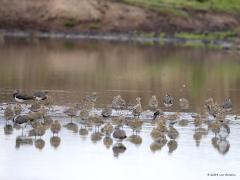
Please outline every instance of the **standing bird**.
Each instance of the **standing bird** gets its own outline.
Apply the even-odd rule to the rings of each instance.
[[[224,110],[228,112],[231,111],[233,106],[230,98],[226,98],[228,99],[225,99],[223,105],[222,106]]]
[[[77,109],[74,107],[72,107],[64,111],[65,114],[71,118],[71,124],[72,122],[72,118],[77,116]]]
[[[52,110],[54,104],[54,100],[52,96],[48,95],[45,96],[47,96],[46,101],[45,99],[43,104],[47,107],[48,107],[49,110]]]
[[[15,100],[16,101],[20,103],[22,103],[29,100],[33,100],[35,98],[33,96],[29,95],[23,93],[18,90],[14,90],[13,95],[13,96]]]
[[[127,124],[133,131],[134,132],[138,133],[136,132],[140,131],[140,129],[141,129],[143,124],[143,120],[142,120],[138,118],[134,118],[134,119],[128,121]]]
[[[87,95],[85,99],[88,101],[90,101],[94,103],[96,103],[98,96],[97,98],[97,93],[96,92],[92,92],[92,94],[91,95]]]
[[[214,102],[213,98],[208,98],[210,99],[205,100],[205,106],[204,104],[206,111],[207,109],[207,112],[215,118],[217,117],[217,115],[222,113],[223,109],[221,106]]]
[[[158,106],[158,101],[156,96],[154,94],[150,99],[148,103],[149,107],[151,111],[156,111],[156,110]]]
[[[34,101],[29,109],[33,112],[38,112],[42,107],[40,103],[35,101]]]
[[[21,105],[17,103],[18,104],[14,105],[14,111],[15,115],[20,115],[22,111],[22,106]]]
[[[170,139],[176,139],[179,135],[179,133],[174,127],[170,126],[167,134]]]
[[[117,139],[122,140],[126,138],[127,138],[126,132],[123,130],[119,129],[119,127],[115,127],[115,129],[113,133],[113,137]]]
[[[101,115],[105,118],[107,118],[111,116],[112,114],[112,106],[111,105],[107,105],[107,107],[106,107],[102,110]]]
[[[118,127],[123,127],[126,122],[126,118],[123,116],[117,116],[119,117],[114,117],[112,120],[113,125],[120,126]]]
[[[22,136],[23,134],[23,130],[31,120],[29,116],[27,115],[19,115],[15,117],[14,116],[13,123],[20,126],[21,126],[22,130]]]
[[[45,91],[38,91],[34,93],[34,98],[38,101],[46,100],[47,98],[47,92]]]
[[[112,104],[112,108],[117,109],[121,109],[125,107],[126,105],[126,101],[120,96],[122,95],[118,95],[114,97],[113,96]]]
[[[173,104],[173,97],[167,94],[163,97],[163,102],[165,107],[171,107]]]
[[[141,100],[141,98],[139,97],[136,98],[137,103],[136,104],[133,108],[133,109],[132,113],[134,117],[139,117],[142,111]]]
[[[55,120],[51,125],[50,130],[51,128],[51,132],[54,134],[52,135],[57,134],[59,133],[61,129],[61,125],[58,120]]]
[[[83,108],[80,112],[80,116],[81,120],[85,120],[84,121],[88,120],[89,116],[89,110],[84,108],[84,110]]]
[[[10,120],[12,120],[14,117],[14,111],[12,110],[12,106],[10,105],[8,105],[5,110],[4,112],[4,116],[7,122]]]
[[[95,126],[95,131],[97,127],[98,131],[99,129],[99,127],[104,124],[104,119],[100,116],[94,115],[96,116],[93,116],[89,117],[89,121]]]
[[[40,137],[44,135],[46,131],[46,130],[43,125],[39,122],[37,122],[36,127],[34,129],[35,136],[39,136]]]
[[[105,124],[101,130],[102,132],[106,134],[106,136],[110,136],[113,131],[113,127],[111,123],[109,123],[109,122]]]
[[[180,108],[183,110],[185,110],[189,109],[189,101],[185,98],[180,98],[179,101]]]

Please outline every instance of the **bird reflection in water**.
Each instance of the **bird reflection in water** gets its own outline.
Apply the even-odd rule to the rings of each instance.
[[[78,125],[76,123],[70,122],[64,125],[64,127],[68,130],[74,133],[77,133],[78,131]]]
[[[43,139],[39,138],[40,139],[36,139],[34,143],[35,147],[40,150],[42,150],[45,146],[45,141]]]
[[[101,140],[103,135],[102,133],[98,132],[93,132],[91,135],[91,140],[94,144]]]
[[[116,156],[116,158],[119,157],[119,155],[124,153],[126,150],[127,149],[124,144],[119,142],[119,143],[114,144],[112,148],[112,150],[115,158]]]
[[[160,150],[166,145],[167,141],[167,139],[165,135],[163,133],[161,136],[157,138],[151,143],[150,148],[152,152],[155,152]]]
[[[142,143],[142,137],[140,135],[132,134],[132,135],[128,137],[129,142],[132,142],[130,143],[137,145],[135,146],[140,146]]]
[[[217,149],[217,151],[221,154],[225,155],[229,150],[230,148],[230,144],[228,140],[227,141],[227,137],[228,137],[230,133],[230,129],[228,125],[224,123],[221,123],[218,127],[216,131],[215,135],[212,139],[212,144],[215,149]]]
[[[178,145],[177,141],[173,140],[170,140],[170,142],[169,140],[167,144],[169,151],[168,151],[170,155],[172,153],[177,149]]]
[[[13,126],[9,124],[6,124],[4,127],[4,134],[7,135],[11,135],[13,132]]]
[[[50,142],[51,146],[55,148],[56,149],[60,146],[61,140],[61,138],[57,136],[53,136],[50,138]]]
[[[112,145],[113,143],[113,139],[109,136],[105,136],[103,139],[103,143],[108,150]]]
[[[196,145],[198,148],[200,145],[201,139],[208,134],[208,132],[205,128],[199,127],[201,128],[195,128],[194,134],[193,137],[194,141],[195,139]]]
[[[15,145],[16,149],[18,149],[22,146],[32,146],[33,144],[33,139],[31,137],[23,136],[19,136],[16,138],[16,142]]]
[[[88,134],[89,133],[87,128],[80,128],[79,131],[79,135],[83,136],[87,136]]]

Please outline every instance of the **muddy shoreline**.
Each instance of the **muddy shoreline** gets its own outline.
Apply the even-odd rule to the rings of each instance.
[[[48,32],[52,31],[57,32],[72,33],[76,32],[87,33],[91,32],[94,33],[128,33],[141,32],[158,34],[164,32],[164,33],[173,34],[178,32],[204,33],[222,31],[228,31],[240,27],[240,17],[238,13],[218,12],[203,10],[189,9],[185,8],[179,9],[173,9],[175,12],[161,11],[157,11],[145,8],[111,0],[80,0],[82,1],[74,0],[69,1],[63,0],[54,0],[50,1],[46,0],[24,0],[20,1],[16,0],[4,0],[0,2],[0,29],[4,29],[15,30],[13,29],[24,30],[46,31]]]
[[[216,48],[230,50],[228,49],[235,50],[240,50],[240,44],[236,40],[222,39],[214,39],[210,41],[203,39],[192,39],[177,37],[175,35],[169,34],[162,36],[156,36],[147,34],[125,33],[117,33],[95,32],[73,32],[51,31],[47,31],[25,30],[20,30],[0,29],[0,42],[4,42],[10,39],[26,39],[33,42],[38,39],[54,39],[75,41],[76,40],[90,40],[105,41],[128,42],[140,43],[148,45],[169,45],[180,46],[193,47],[212,48]]]

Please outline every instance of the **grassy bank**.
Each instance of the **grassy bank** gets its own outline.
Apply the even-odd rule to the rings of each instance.
[[[135,5],[141,6],[152,9],[161,11],[166,10],[187,8],[188,9],[207,10],[223,12],[239,12],[240,14],[240,1],[238,0],[122,0],[123,2],[128,3]]]

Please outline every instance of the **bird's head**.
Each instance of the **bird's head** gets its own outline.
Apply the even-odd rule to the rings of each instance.
[[[13,91],[13,96],[14,96],[19,93],[20,93],[20,91],[16,89]]]

